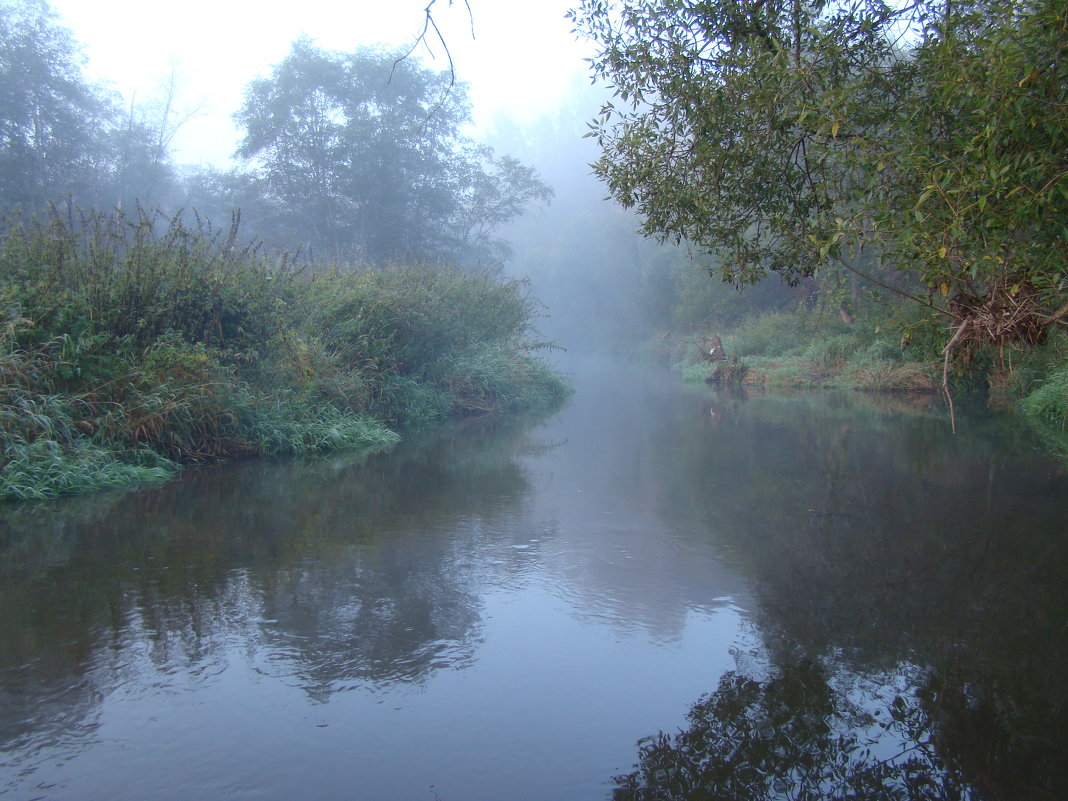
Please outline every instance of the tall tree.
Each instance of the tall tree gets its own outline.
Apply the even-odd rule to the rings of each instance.
[[[45,0],[20,0],[0,5],[0,203],[36,209],[67,194],[84,201],[93,199],[105,154],[99,134],[108,120],[111,108],[83,78],[79,51],[68,30],[60,26]]]
[[[530,171],[511,161],[497,161],[488,149],[476,146],[460,133],[470,114],[464,85],[452,83],[451,75],[429,72],[413,60],[366,48],[349,54],[327,52],[300,38],[270,76],[252,82],[236,118],[246,132],[237,153],[259,171],[267,194],[290,241],[303,242],[326,257],[360,257],[371,262],[486,259],[494,251],[490,230],[519,213],[530,200],[548,198],[548,191]]]

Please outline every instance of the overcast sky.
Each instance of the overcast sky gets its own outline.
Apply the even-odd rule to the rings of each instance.
[[[240,104],[244,87],[254,78],[265,74],[286,55],[293,40],[304,33],[325,49],[350,51],[362,45],[382,44],[400,46],[411,43],[422,27],[427,0],[292,0],[283,3],[260,0],[182,0],[173,4],[157,0],[52,0],[53,8],[85,49],[89,79],[107,81],[129,102],[134,95],[141,102],[158,95],[174,64],[179,78],[179,104],[186,109],[201,108],[200,116],[184,125],[173,145],[177,162],[224,164],[235,148],[238,134],[230,117]],[[499,113],[528,123],[555,107],[579,75],[585,75],[589,45],[576,41],[563,14],[576,0],[470,0],[470,17],[462,0],[437,0],[433,10],[454,59],[458,78],[469,83],[477,127],[488,128]],[[422,51],[426,66],[446,69],[445,51],[435,43],[433,61]]]

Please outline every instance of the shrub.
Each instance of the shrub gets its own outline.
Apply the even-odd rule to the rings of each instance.
[[[782,313],[780,314],[767,314],[745,320],[732,335],[725,338],[725,347],[728,354],[741,356],[760,355],[787,355],[795,352],[804,347],[809,335],[803,316],[796,314]]]
[[[418,375],[447,356],[487,343],[517,343],[526,335],[534,310],[523,281],[503,281],[486,274],[474,274],[448,268],[397,267],[386,270],[334,271],[318,278],[318,294],[321,299],[319,319],[325,343],[335,348],[348,364],[373,371]]]
[[[255,245],[238,246],[236,227],[224,232],[185,225],[180,217],[168,219],[141,211],[132,218],[120,212],[75,214],[70,208],[65,215],[55,210],[42,221],[15,221],[7,226],[0,252],[0,273],[18,289],[14,298],[42,331],[77,339],[88,332],[123,343],[124,347],[147,349],[168,330],[190,343],[199,342],[236,351],[254,350],[270,338],[289,294],[296,270],[287,259],[271,261],[262,256]]]

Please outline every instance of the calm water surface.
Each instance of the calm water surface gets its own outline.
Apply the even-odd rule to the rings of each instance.
[[[352,799],[442,801],[656,798],[725,782],[724,797],[798,798],[805,787],[818,795],[901,798],[1066,798],[1068,754],[1068,478],[1030,439],[977,412],[952,436],[936,401],[828,393],[744,398],[626,369],[584,365],[575,370],[576,397],[547,421],[474,421],[404,443],[387,453],[304,462],[238,464],[191,471],[161,489],[0,510],[0,799]]]

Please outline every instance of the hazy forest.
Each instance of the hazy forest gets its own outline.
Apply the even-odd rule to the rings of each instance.
[[[502,124],[478,141],[469,136],[470,100],[455,75],[384,50],[328,51],[301,36],[285,58],[247,86],[243,106],[232,111],[243,135],[230,170],[175,163],[169,146],[184,120],[173,83],[152,104],[129,103],[84,77],[79,45],[42,0],[0,3],[0,289],[3,299],[0,405],[2,498],[34,498],[168,477],[183,462],[386,443],[400,430],[460,415],[552,405],[568,395],[566,383],[538,354],[557,346],[672,363],[685,378],[767,386],[817,385],[945,393],[982,393],[1062,446],[1068,408],[1068,160],[1068,7],[1063,0],[916,3],[898,8],[874,0],[843,4],[584,0],[570,14],[575,33],[595,43],[594,86],[577,85],[556,113],[528,126]]]
[[[1068,262],[1068,0],[320,0],[275,4],[246,0],[0,0],[0,798],[22,801],[293,801],[707,801],[1045,801],[1068,798]]]

